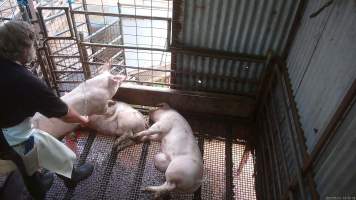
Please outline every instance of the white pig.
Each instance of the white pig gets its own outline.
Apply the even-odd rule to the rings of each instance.
[[[200,187],[202,181],[203,171],[203,163],[201,153],[191,128],[187,121],[176,111],[170,108],[168,104],[163,103],[159,109],[150,112],[150,118],[154,123],[150,128],[141,132],[136,134],[133,138],[143,141],[152,140],[161,142],[161,152],[155,155],[154,162],[157,169],[165,173],[166,182],[162,185],[158,186],[150,186],[143,189],[146,191],[155,192],[155,198],[158,198],[162,195],[171,191],[177,191],[181,192],[192,193]]]
[[[130,105],[123,102],[119,102],[110,100],[108,102],[108,108],[106,113],[102,115],[95,115],[89,116],[89,127],[92,128],[105,135],[117,136],[114,147],[116,147],[118,151],[124,148],[136,143],[136,142],[131,139],[135,133],[145,130],[148,126],[144,117],[141,113],[130,106]]]
[[[82,115],[86,115],[99,114],[105,113],[107,109],[107,101],[113,97],[116,93],[121,83],[125,78],[124,76],[120,75],[113,75],[108,71],[104,71],[103,73],[82,83],[70,92],[61,97],[63,101],[76,110]],[[78,124],[66,123],[58,119],[54,118],[48,118],[39,113],[36,113],[32,120],[33,127],[39,129],[48,133],[57,138],[61,137],[78,127]]]

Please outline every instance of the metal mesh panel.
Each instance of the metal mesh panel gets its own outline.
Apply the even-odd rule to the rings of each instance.
[[[0,23],[4,21],[10,20],[17,16],[19,14],[19,10],[18,5],[16,0],[3,0],[5,1],[0,1]]]
[[[154,165],[154,155],[159,152],[159,143],[155,142],[152,142],[149,147],[147,156],[146,160],[146,164],[144,168],[142,180],[141,188],[148,187],[146,186],[160,185],[164,183],[165,179],[164,174],[156,169]],[[131,197],[132,200],[137,199],[143,200],[152,198],[152,195],[148,193],[140,192],[138,194]]]
[[[202,199],[210,200],[218,200],[225,199],[225,170],[225,145],[224,141],[217,140],[213,139],[206,139],[204,142],[204,157],[203,155],[204,163],[204,173],[205,179],[202,185]]]
[[[116,162],[110,175],[110,179],[107,185],[106,191],[103,199],[124,199],[127,197],[127,193],[131,191],[132,192],[136,175],[139,169],[139,164],[142,146],[142,144],[130,147],[119,153],[117,157]]]
[[[92,175],[87,179],[83,181],[78,184],[73,195],[72,199],[97,199],[98,193],[100,190],[101,183],[103,179],[109,177],[104,177],[106,166],[107,166],[112,146],[114,142],[114,138],[112,137],[97,135],[92,145],[91,149],[87,158],[86,162],[92,163],[94,166],[94,170]]]
[[[252,154],[248,151],[245,152],[245,145],[237,144],[233,144],[232,148],[233,162],[233,175],[234,193],[235,197],[233,198],[240,200],[251,200],[256,199],[255,185],[254,170],[254,159]]]

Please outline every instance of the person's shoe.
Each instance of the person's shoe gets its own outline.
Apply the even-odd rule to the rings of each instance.
[[[76,168],[73,168],[72,174],[71,177],[71,182],[73,182],[77,183],[81,181],[86,179],[87,178],[92,174],[94,167],[93,165],[89,163],[86,163]]]
[[[40,185],[42,189],[42,190],[47,192],[51,187],[53,183],[54,179],[54,173],[52,172],[48,172],[40,173],[36,172],[33,176],[35,176],[35,179],[37,179],[37,181]]]
[[[67,187],[70,187],[77,184],[81,181],[86,179],[87,178],[92,174],[94,167],[92,164],[86,163],[78,167],[74,167],[71,176],[71,178],[68,178],[57,174],[64,182]]]
[[[48,172],[49,173],[44,173],[36,172],[31,176],[24,177],[24,181],[30,194],[32,195],[34,199],[44,199],[45,196],[47,192],[51,187],[53,183],[54,179],[54,173]]]

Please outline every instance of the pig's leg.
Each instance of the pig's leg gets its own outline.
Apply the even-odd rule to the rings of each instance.
[[[128,130],[128,131],[124,133],[124,134],[117,138],[114,144],[114,148],[116,148],[118,152],[119,151],[132,145],[136,143],[130,139],[133,135],[133,134],[132,130]]]
[[[135,144],[136,144],[136,142],[132,140],[127,140],[126,142],[119,145],[118,144],[116,148],[117,152],[118,152],[126,148]]]
[[[158,121],[157,123],[156,121],[156,123],[152,125],[149,129],[142,131],[134,135],[132,138],[135,139],[141,138],[145,136],[150,136],[155,134],[159,134],[163,131],[161,131],[161,126]]]
[[[150,186],[143,189],[144,191],[153,192],[155,193],[154,196],[155,199],[157,199],[161,196],[168,193],[169,192],[175,189],[176,187],[177,186],[173,183],[168,182],[166,181],[165,183],[160,186]]]
[[[166,154],[162,153],[159,153],[155,155],[154,162],[156,168],[162,172],[165,172],[168,167],[169,163],[170,165],[170,160],[168,156]]]
[[[162,138],[160,134],[152,134],[154,135],[144,136],[141,138],[140,139],[141,142],[156,141],[161,141],[161,137]]]

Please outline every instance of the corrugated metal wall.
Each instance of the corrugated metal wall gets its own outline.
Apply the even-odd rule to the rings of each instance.
[[[355,171],[356,161],[356,106],[355,102],[341,126],[338,129],[335,136],[322,155],[314,169],[315,173],[315,179],[321,199],[325,199],[327,197],[349,197],[351,196],[356,197],[356,173]]]
[[[326,127],[332,116],[352,82],[356,77],[356,66],[355,62],[356,54],[356,47],[355,43],[356,33],[356,1],[344,0],[333,1],[331,5],[323,10],[320,14],[312,18],[308,17],[325,4],[328,0],[317,0],[315,1],[309,1],[299,30],[287,60],[290,76],[291,76],[294,93],[299,110],[303,127],[307,141],[308,150],[311,152]]]
[[[315,189],[311,173],[303,173],[303,166],[307,159],[306,152],[306,147],[304,141],[300,139],[297,127],[297,120],[293,114],[291,102],[293,101],[288,94],[289,80],[286,73],[280,73],[278,65],[274,65],[274,76],[271,89],[266,96],[265,101],[260,105],[257,119],[256,146],[256,190],[259,199],[310,199],[315,193]]]
[[[182,0],[179,9],[180,16],[172,20],[178,20],[173,25],[180,24],[179,32],[173,32],[173,45],[214,50],[263,56],[267,56],[268,50],[272,50],[275,54],[281,54],[284,49],[295,14],[300,1],[292,0],[220,0]],[[245,62],[240,62],[231,60],[177,53],[176,60],[173,64],[177,73],[175,83],[183,89],[190,90],[198,90],[236,94],[242,94],[255,95],[257,91],[257,84],[260,80],[265,69],[265,63]]]
[[[326,4],[329,0],[315,0],[308,3],[293,45],[290,53],[287,59],[287,64],[291,79],[295,97],[300,116],[301,123],[304,130],[308,151],[313,153],[318,149],[317,145],[321,137],[327,133],[327,128],[332,121],[332,117],[335,116],[337,109],[341,107],[341,102],[351,87],[356,78],[356,66],[355,62],[356,56],[356,2],[348,0],[340,0],[334,1],[327,7],[314,17],[309,16]],[[356,176],[355,169],[356,163],[356,139],[355,134],[356,126],[356,109],[354,104],[352,108],[343,118],[342,122],[338,127],[334,135],[321,154],[317,154],[316,160],[313,164],[315,177],[316,186],[322,200],[327,197],[336,198],[356,196]],[[353,105],[355,101],[353,98]]]

